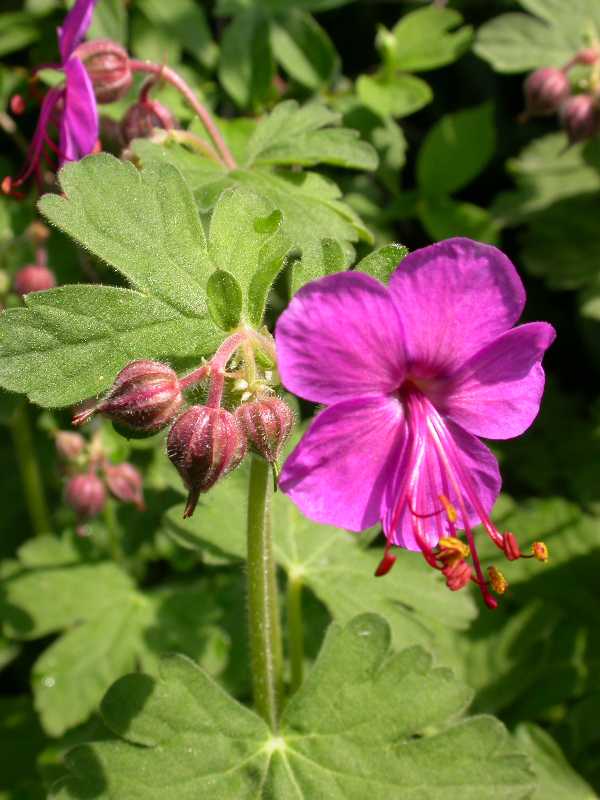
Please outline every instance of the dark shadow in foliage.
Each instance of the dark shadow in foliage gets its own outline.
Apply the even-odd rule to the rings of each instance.
[[[107,787],[107,779],[101,763],[92,748],[86,744],[76,748],[67,755],[66,762],[71,772],[68,776],[58,781],[52,788],[52,796],[56,795],[62,786],[68,786],[70,796],[79,800],[92,800],[102,795]]]

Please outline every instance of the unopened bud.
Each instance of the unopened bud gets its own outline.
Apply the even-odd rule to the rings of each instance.
[[[149,138],[155,128],[170,130],[176,126],[175,120],[168,109],[157,101],[147,98],[131,106],[121,121],[121,132],[124,140],[128,143],[137,138]]]
[[[532,544],[532,555],[539,561],[543,562],[547,562],[549,557],[549,553],[547,545],[541,541],[537,541]]]
[[[275,396],[270,396],[250,402],[244,403],[236,409],[235,415],[239,425],[246,436],[252,449],[272,464],[277,462],[281,454],[282,449],[292,429],[294,422],[294,413],[283,400]]]
[[[9,107],[13,115],[17,116],[21,115],[25,112],[26,108],[26,104],[24,98],[19,94],[14,94],[10,99]]]
[[[75,432],[67,431],[59,431],[55,437],[55,444],[58,455],[63,459],[67,461],[72,461],[77,459],[83,452],[86,446],[86,441],[81,435]]]
[[[83,520],[88,519],[97,515],[103,510],[106,500],[106,491],[103,483],[99,477],[95,474],[90,472],[76,475],[67,482],[65,493],[65,499],[67,503],[77,514],[79,519]]]
[[[189,491],[184,518],[190,517],[194,512],[200,493],[208,491],[218,480],[236,468],[245,456],[247,445],[246,439],[238,424],[234,415],[225,409],[195,405],[190,408],[176,420],[168,436],[167,449],[168,456],[178,471]]]
[[[94,407],[85,410],[73,416],[73,424],[78,425],[87,421],[94,413],[99,412],[127,430],[140,434],[154,434],[170,423],[179,409],[183,400],[177,375],[168,365],[153,360],[139,360],[130,363],[118,374],[113,385],[104,399]]]
[[[91,80],[97,102],[101,104],[114,102],[125,96],[132,84],[132,74],[129,64],[128,52],[122,47],[109,39],[99,39],[81,43],[74,52],[74,56],[81,60]]]
[[[555,113],[569,96],[571,89],[570,82],[566,74],[558,68],[543,68],[535,71],[526,79],[524,87],[526,106],[526,113],[531,116],[543,116]]]
[[[33,264],[24,267],[15,274],[14,281],[14,288],[17,293],[22,296],[34,292],[44,291],[52,288],[56,286],[56,279],[54,273],[47,266]]]
[[[586,94],[581,94],[568,98],[561,108],[560,113],[561,122],[571,144],[587,140],[596,135],[600,130],[600,110],[594,97]]]
[[[143,481],[140,472],[131,464],[126,462],[115,465],[106,465],[104,470],[107,484],[109,491],[120,501],[134,504],[141,511],[145,511],[145,506],[143,494]]]
[[[589,66],[591,66],[598,62],[600,58],[600,52],[595,46],[590,48],[585,48],[579,51],[574,58],[573,63]]]

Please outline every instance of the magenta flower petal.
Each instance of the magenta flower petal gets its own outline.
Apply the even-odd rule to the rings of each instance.
[[[91,23],[93,13],[97,0],[76,0],[74,5],[65,18],[63,24],[57,31],[58,36],[59,48],[63,64],[67,61],[75,49],[82,41]]]
[[[405,335],[405,345],[408,358],[425,376],[449,374],[483,346],[511,327],[521,315],[525,300],[525,293],[520,279],[510,260],[499,249],[462,238],[455,238],[416,251],[406,257],[392,276],[390,284],[401,317]]]
[[[281,489],[289,495],[307,517],[315,521],[357,531],[363,530],[379,521],[383,493],[399,458],[403,446],[405,426],[401,403],[393,399],[365,397],[338,403],[318,414],[300,443],[285,463],[280,479]]]
[[[543,354],[555,338],[555,331],[548,323],[538,322],[523,325],[508,331],[484,347],[467,361],[450,379],[450,392],[444,404],[444,412],[464,428],[475,435],[493,439],[507,439],[521,434],[530,426],[538,413],[544,387],[544,371],[541,365]]]
[[[92,152],[98,139],[99,127],[97,108],[92,84],[88,74],[80,60],[76,58],[70,58],[64,66],[66,81],[64,108],[60,125],[60,146],[61,162],[77,160]]]
[[[393,392],[401,385],[405,371],[402,328],[389,291],[381,283],[365,274],[344,272],[325,277],[304,286],[293,298],[288,308],[278,321],[276,335],[279,365],[282,381],[287,389],[308,400],[329,404],[348,398]]]

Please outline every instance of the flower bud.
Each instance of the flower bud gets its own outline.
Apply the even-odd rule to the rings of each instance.
[[[560,106],[569,96],[571,88],[569,79],[565,73],[559,69],[553,68],[541,68],[530,74],[526,80],[524,86],[527,114],[531,116],[542,116],[552,114],[559,110]]]
[[[194,405],[177,419],[170,431],[167,444],[167,453],[189,491],[188,498],[184,513],[184,518],[190,517],[194,512],[200,493],[208,491],[218,480],[236,468],[245,456],[247,446],[246,439],[238,424],[234,415],[225,409]]]
[[[279,458],[282,449],[290,433],[294,423],[294,413],[283,400],[273,395],[243,404],[236,409],[235,414],[238,423],[241,429],[246,436],[251,447],[270,463],[275,463]]]
[[[600,131],[600,111],[595,99],[591,95],[579,94],[567,99],[561,108],[560,113],[561,122],[571,145],[591,138]]]
[[[169,366],[153,360],[139,360],[130,363],[119,373],[105,398],[94,407],[85,410],[73,416],[73,424],[78,425],[88,420],[95,412],[99,412],[127,430],[141,434],[154,434],[170,423],[179,409],[183,400],[177,375]]]
[[[155,128],[170,130],[176,126],[175,120],[168,109],[156,100],[146,99],[131,106],[121,121],[121,132],[124,140],[128,143],[137,138],[149,138]]]
[[[24,267],[17,272],[14,277],[14,287],[16,292],[22,296],[33,292],[44,291],[52,288],[56,286],[56,279],[54,274],[47,266],[33,264]]]
[[[110,492],[120,501],[134,504],[141,511],[145,511],[145,505],[143,495],[143,483],[141,474],[132,464],[125,462],[115,465],[107,464],[104,469],[107,485]]]
[[[95,473],[89,472],[76,475],[67,482],[65,493],[65,499],[67,503],[77,514],[80,519],[88,519],[97,515],[103,510],[106,500],[106,491],[103,482]]]
[[[67,431],[59,431],[55,437],[55,444],[58,455],[63,459],[67,461],[72,461],[77,459],[83,452],[86,446],[86,441],[81,435],[75,432]]]
[[[124,48],[108,39],[99,39],[82,43],[76,49],[73,55],[82,61],[91,80],[97,102],[101,104],[114,102],[125,96],[132,84],[132,74],[129,64],[128,54]]]

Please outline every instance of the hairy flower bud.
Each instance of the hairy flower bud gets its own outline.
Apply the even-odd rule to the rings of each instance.
[[[127,503],[132,503],[141,511],[145,511],[145,506],[143,494],[143,481],[140,472],[131,464],[126,462],[115,465],[107,464],[104,469],[107,485],[109,490],[117,499]]]
[[[275,463],[279,458],[283,447],[290,433],[294,423],[294,413],[283,400],[274,395],[243,404],[236,409],[235,415],[241,429],[246,436],[251,447],[270,463]]]
[[[125,96],[132,84],[132,74],[127,51],[117,43],[107,39],[99,39],[82,43],[76,49],[73,55],[82,61],[91,80],[97,102],[101,104],[113,102]]]
[[[600,110],[594,97],[586,94],[579,94],[567,99],[561,108],[560,113],[561,122],[571,144],[587,140],[596,135],[600,130]]]
[[[86,445],[85,439],[79,433],[68,431],[59,431],[55,437],[55,444],[58,455],[63,459],[67,461],[72,461],[78,458],[84,450]]]
[[[95,412],[99,412],[127,430],[140,434],[154,434],[170,423],[179,409],[183,400],[177,375],[168,365],[153,360],[139,360],[130,363],[119,373],[105,398],[94,407],[76,414],[73,419],[73,424],[78,425],[88,420]]]
[[[177,419],[170,431],[167,444],[167,453],[189,491],[184,518],[190,517],[194,512],[200,493],[208,491],[218,480],[236,468],[245,456],[247,446],[246,439],[238,424],[234,415],[225,409],[194,405]]]
[[[170,130],[176,126],[175,120],[168,109],[158,101],[147,98],[131,106],[121,121],[121,132],[124,140],[128,143],[137,138],[147,138],[151,136],[152,132],[155,128]]]
[[[541,116],[553,114],[558,111],[562,103],[568,98],[571,89],[569,80],[566,74],[558,68],[541,68],[530,74],[526,80],[524,86],[527,114],[531,116]]]
[[[54,274],[47,266],[32,264],[24,267],[17,272],[14,277],[14,287],[16,292],[22,296],[29,293],[48,290],[56,286],[56,279]]]
[[[68,505],[76,512],[79,519],[88,519],[97,515],[103,510],[106,500],[106,491],[102,481],[95,473],[89,472],[76,475],[67,482],[65,493],[65,499]]]

